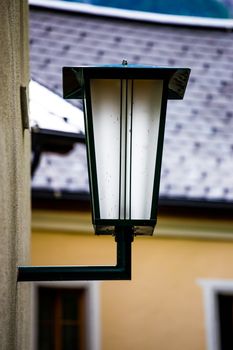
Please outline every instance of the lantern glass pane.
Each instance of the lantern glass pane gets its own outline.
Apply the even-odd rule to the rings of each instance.
[[[132,204],[131,217],[133,219],[149,219],[151,215],[151,211],[153,190],[155,169],[160,118],[163,84],[163,80],[134,80],[134,99],[133,116],[132,139],[132,192],[131,200]]]
[[[100,219],[147,220],[151,218],[151,211],[158,138],[159,124],[160,119],[163,84],[163,80],[143,80],[91,79],[91,94],[94,138],[98,187],[100,214]]]
[[[120,135],[119,131],[120,125],[120,80],[100,79],[91,79],[91,95],[93,120],[94,138],[96,162],[98,191],[99,196],[100,218],[107,219],[118,219],[119,213],[119,169]]]

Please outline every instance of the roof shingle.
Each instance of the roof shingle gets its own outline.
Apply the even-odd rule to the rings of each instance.
[[[170,101],[168,105],[160,193],[160,197],[169,199],[182,198],[189,200],[218,201],[233,202],[233,112],[232,108],[233,90],[232,80],[233,76],[233,33],[229,31],[165,25],[83,15],[76,13],[68,13],[39,8],[31,8],[30,14],[31,62],[31,72],[33,78],[59,95],[62,91],[62,76],[61,71],[63,66],[76,66],[90,64],[120,63],[124,57],[129,63],[139,63],[166,66],[188,67],[192,69],[190,81],[183,101]],[[62,180],[71,191],[80,191],[79,183],[76,187],[73,183],[68,185],[69,174]],[[80,175],[72,168],[73,174],[82,181]],[[72,167],[71,160],[68,167]],[[46,185],[51,187],[51,182]],[[75,159],[75,151],[72,158]]]

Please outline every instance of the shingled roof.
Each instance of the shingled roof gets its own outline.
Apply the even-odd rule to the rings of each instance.
[[[233,94],[233,32],[228,29],[161,24],[107,17],[88,15],[72,11],[58,10],[32,6],[30,10],[30,32],[31,70],[32,78],[59,95],[62,93],[61,81],[62,77],[61,70],[63,66],[76,66],[86,64],[120,63],[124,57],[131,63],[139,63],[165,66],[190,67],[192,71],[185,97],[183,101],[171,101],[168,106],[160,191],[160,199],[171,203],[175,200],[190,203],[233,205],[233,110],[232,106]],[[40,177],[44,187],[51,191],[61,190],[66,192],[79,193],[80,189],[80,175],[75,178],[77,149],[67,155],[69,159],[66,166],[66,160],[64,154],[61,162],[63,171],[59,170],[59,162],[46,161],[37,168],[36,178]],[[58,180],[59,186],[52,180],[62,173],[62,179]],[[72,172],[72,185],[67,186],[69,177]],[[38,183],[33,182],[32,187],[39,189]]]

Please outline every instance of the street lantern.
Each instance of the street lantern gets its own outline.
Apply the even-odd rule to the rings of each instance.
[[[145,235],[152,234],[156,223],[161,164],[165,123],[167,99],[183,99],[190,71],[191,70],[182,68],[166,68],[151,66],[129,65],[124,60],[121,65],[90,66],[84,67],[63,67],[63,81],[64,99],[82,99],[84,108],[88,163],[93,222],[96,234],[114,234],[117,227],[131,229],[134,235],[140,234]]]
[[[166,68],[151,66],[128,65],[124,60],[121,65],[81,67],[63,67],[63,90],[65,99],[82,99],[84,111],[87,149],[88,167],[92,207],[92,217],[96,234],[114,234],[117,245],[117,257],[115,266],[18,266],[18,282],[32,281],[83,280],[120,280],[131,279],[131,244],[134,236],[138,234],[145,235],[152,235],[156,223],[160,176],[167,100],[183,98],[189,76],[191,70],[184,68]]]

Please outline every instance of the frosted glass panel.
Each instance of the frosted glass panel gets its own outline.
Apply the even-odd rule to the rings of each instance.
[[[135,80],[91,79],[91,90],[94,136],[95,141],[96,161],[99,197],[100,215],[100,219],[150,219],[151,213],[152,198],[159,126],[163,85],[163,80]]]
[[[100,217],[103,219],[118,219],[119,213],[119,172],[120,134],[120,114],[121,108],[120,106],[121,84],[120,80],[115,80],[107,79],[103,80],[97,79],[91,79],[91,86],[92,109],[93,117],[93,123],[95,143],[97,173],[100,211]],[[98,138],[98,144],[96,141]]]
[[[153,188],[158,136],[163,84],[163,80],[134,80],[133,95],[133,114],[132,137],[132,158],[131,201],[132,205],[131,212],[131,219],[149,219],[151,214],[151,209]]]

